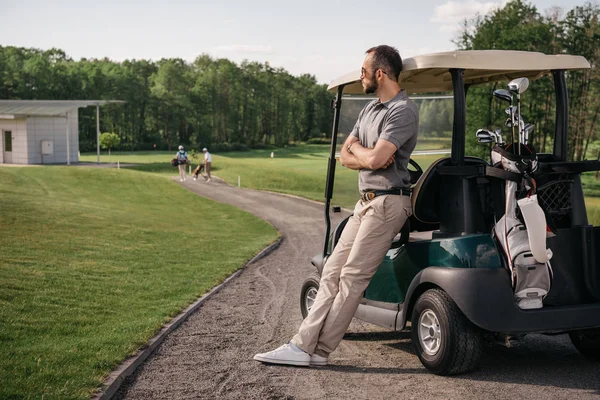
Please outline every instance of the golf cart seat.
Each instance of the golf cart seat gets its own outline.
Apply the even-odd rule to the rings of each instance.
[[[481,186],[482,182],[478,182],[477,178],[458,175],[451,175],[443,176],[438,172],[438,168],[452,166],[452,161],[450,157],[435,160],[423,174],[413,189],[412,196],[413,215],[411,219],[412,224],[411,230],[423,231],[440,230],[434,233],[433,237],[448,236],[469,233],[490,231],[479,214],[484,214],[482,205],[485,201]],[[490,165],[487,161],[474,157],[465,157],[465,166],[476,165]]]
[[[424,224],[439,225],[439,219],[437,209],[438,199],[435,190],[439,185],[439,174],[436,173],[436,168],[441,165],[448,165],[451,158],[441,158],[433,162],[427,169],[413,188],[412,197],[413,218]]]

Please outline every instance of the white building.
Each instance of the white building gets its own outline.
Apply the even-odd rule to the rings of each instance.
[[[99,106],[108,103],[122,102],[113,100],[84,100],[67,101],[33,100],[0,100],[0,163],[19,164],[68,164],[79,161],[78,109],[83,107],[92,106],[97,106],[97,140],[99,136]],[[97,144],[97,150],[99,155],[99,144]]]

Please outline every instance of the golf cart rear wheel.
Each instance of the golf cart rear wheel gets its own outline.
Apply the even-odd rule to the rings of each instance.
[[[479,362],[482,351],[482,339],[480,331],[468,320],[449,296],[442,289],[429,289],[418,298],[412,313],[411,330],[412,340],[416,353],[424,366],[433,373],[439,375],[453,375],[463,373],[475,369]]]
[[[300,303],[301,311],[303,319],[307,316],[314,303],[319,287],[320,277],[316,274],[311,274],[304,282],[301,290]]]
[[[600,361],[600,328],[583,330],[569,332],[570,339],[577,350],[586,358],[593,361]]]

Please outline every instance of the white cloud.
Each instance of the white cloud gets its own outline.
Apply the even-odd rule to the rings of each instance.
[[[238,53],[253,54],[272,54],[273,50],[271,46],[265,45],[251,45],[233,44],[231,45],[221,45],[214,48],[216,52]]]
[[[439,31],[445,33],[452,33],[458,31],[461,27],[462,22],[473,17],[477,14],[485,15],[492,11],[493,9],[503,7],[508,1],[504,0],[496,2],[483,2],[471,0],[462,2],[450,1],[435,7],[434,11],[434,15],[430,18],[430,22],[440,24]]]

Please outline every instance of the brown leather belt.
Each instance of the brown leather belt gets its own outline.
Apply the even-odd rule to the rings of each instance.
[[[409,189],[404,189],[396,188],[398,189],[381,190],[377,190],[365,192],[361,194],[361,199],[364,201],[370,201],[379,196],[386,195],[401,195],[410,196],[412,191]]]

